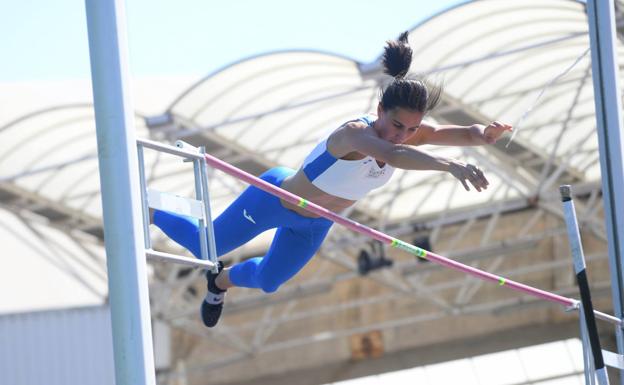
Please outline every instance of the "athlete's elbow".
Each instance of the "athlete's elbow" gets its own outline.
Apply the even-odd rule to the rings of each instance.
[[[405,157],[405,149],[398,145],[392,148],[391,150],[384,153],[379,160],[384,162],[395,168],[403,168],[400,166],[404,163]]]

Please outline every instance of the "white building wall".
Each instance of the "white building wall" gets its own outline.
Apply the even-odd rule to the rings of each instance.
[[[0,384],[7,385],[115,385],[110,315],[110,310],[106,306],[27,313],[0,315]]]

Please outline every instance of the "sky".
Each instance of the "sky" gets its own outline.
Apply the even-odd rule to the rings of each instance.
[[[126,0],[125,4],[129,54],[129,67],[133,77],[191,75],[202,76],[241,59],[276,50],[305,49],[317,50],[338,54],[363,62],[373,61],[380,55],[385,41],[397,37],[400,32],[410,29],[430,17],[465,0],[326,0],[304,1],[280,0],[236,0],[230,1],[196,0]],[[0,12],[0,34],[1,38],[0,83],[7,82],[85,79],[90,78],[85,2],[81,0],[23,0],[13,1]]]

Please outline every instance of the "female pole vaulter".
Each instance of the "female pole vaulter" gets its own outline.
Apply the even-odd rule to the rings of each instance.
[[[494,121],[488,125],[474,124],[470,126],[438,125],[423,121],[424,115],[437,104],[441,93],[440,88],[406,76],[412,60],[412,50],[408,43],[408,35],[405,31],[397,40],[388,41],[384,51],[383,62],[385,72],[394,78],[383,91],[376,112],[344,123],[319,142],[297,171],[283,167],[271,168],[259,177],[265,181],[335,212],[341,212],[373,190],[388,182],[396,168],[408,170],[433,170],[451,173],[468,191],[470,185],[479,192],[486,189],[489,183],[481,170],[475,165],[434,155],[418,149],[419,145],[426,144],[460,146],[475,146],[495,143],[505,131],[512,131],[511,125]],[[267,293],[274,292],[303,268],[320,247],[333,222],[280,199],[251,185],[213,222],[217,255],[221,256],[242,245],[266,230],[277,228],[276,234],[266,255],[244,261],[228,268],[219,263],[219,273],[206,272],[208,292],[201,305],[201,319],[207,327],[214,327],[220,318],[226,290],[232,287],[258,288]],[[190,218],[159,210],[151,210],[150,220],[172,239],[192,252],[196,257],[200,257],[199,230],[197,222]]]

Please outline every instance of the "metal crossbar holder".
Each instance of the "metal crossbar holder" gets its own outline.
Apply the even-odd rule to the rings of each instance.
[[[204,219],[205,217],[203,202],[195,199],[181,197],[179,196],[151,189],[148,189],[147,193],[148,197],[148,206],[159,210],[171,212],[186,216],[192,217],[198,219]]]
[[[157,142],[151,140],[143,139],[137,139],[137,144],[150,149],[163,152],[181,157],[200,160],[204,158],[204,156],[196,151],[183,149],[161,144]]]
[[[581,302],[579,301],[575,301],[574,303],[570,305],[565,307],[564,310],[565,312],[569,312],[578,311],[580,307]]]
[[[193,258],[186,257],[178,255],[172,254],[156,251],[152,249],[146,249],[146,256],[149,258],[162,261],[173,262],[180,264],[208,269],[212,269],[216,266],[212,261]]]
[[[198,155],[202,155],[202,151],[198,148],[188,143],[181,140],[177,140],[175,143],[175,146],[180,149],[189,152],[197,153]],[[192,162],[195,160],[190,158],[185,158],[184,157],[183,162]]]
[[[181,140],[176,140],[175,145],[176,147],[186,151],[193,152],[200,154],[201,152],[198,148],[188,143]]]
[[[163,260],[208,268],[215,273],[218,273],[216,249],[213,230],[208,187],[208,180],[204,147],[197,148],[182,141],[177,141],[174,147],[143,139],[137,139],[137,146],[141,191],[141,199],[143,211],[143,219],[145,247],[148,251],[147,256]],[[196,260],[154,251],[151,246],[151,240],[149,234],[149,207],[164,211],[171,212],[185,216],[194,218],[198,220],[200,251],[200,259]],[[154,190],[148,190],[146,181],[145,164],[143,153],[144,147],[182,157],[184,161],[193,162],[195,181],[195,199],[186,198]],[[211,261],[201,264],[197,261]]]

